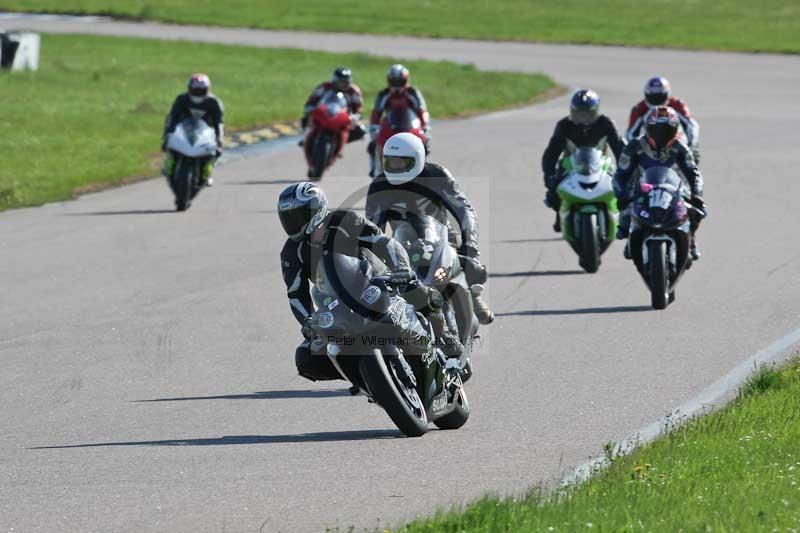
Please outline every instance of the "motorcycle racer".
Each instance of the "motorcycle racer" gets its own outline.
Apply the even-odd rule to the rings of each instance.
[[[479,262],[478,235],[478,225],[475,211],[461,190],[453,175],[443,166],[427,162],[424,145],[417,136],[406,132],[393,135],[384,146],[384,172],[375,178],[369,188],[366,203],[366,217],[383,230],[391,219],[397,217],[402,218],[409,213],[430,215],[449,227],[447,212],[451,213],[460,226],[461,244],[457,250],[463,264],[468,284],[480,285],[486,282],[486,268]],[[490,324],[495,316],[481,295],[473,292],[472,296],[476,316],[481,324]]]
[[[174,171],[175,160],[171,153],[166,149],[168,135],[172,133],[180,122],[190,117],[200,118],[214,128],[218,147],[216,157],[209,160],[203,168],[201,179],[206,186],[213,186],[213,180],[211,176],[216,160],[222,153],[224,133],[224,107],[222,101],[210,91],[211,87],[211,80],[206,74],[196,73],[189,78],[187,91],[177,96],[173,103],[169,113],[166,117],[161,149],[166,154],[162,173],[169,178]]]
[[[308,125],[310,112],[314,109],[325,94],[329,92],[341,92],[347,101],[352,123],[348,138],[348,143],[363,138],[366,133],[366,129],[361,122],[363,107],[363,96],[360,87],[352,82],[352,71],[348,67],[340,66],[334,70],[331,80],[319,84],[312,92],[305,103],[303,115],[301,119],[301,126],[304,130]]]
[[[556,212],[553,230],[560,233],[560,220],[559,216],[560,198],[556,189],[565,176],[563,167],[559,164],[562,157],[570,154],[577,148],[592,147],[604,152],[608,146],[618,160],[626,143],[620,136],[613,121],[599,111],[600,98],[593,90],[579,89],[573,95],[570,102],[570,114],[558,122],[546,149],[543,154],[541,163],[546,190],[545,204]]]
[[[630,226],[630,212],[624,209],[632,199],[632,185],[634,174],[637,170],[641,172],[649,168],[657,166],[677,167],[688,182],[691,196],[691,203],[699,206],[703,206],[703,179],[693,157],[691,150],[679,140],[679,119],[676,112],[669,106],[658,106],[651,109],[645,118],[645,137],[635,138],[627,145],[618,162],[618,168],[614,178],[614,187],[621,212],[625,210],[620,222],[617,238],[627,239]],[[700,222],[700,218],[694,217],[691,220],[691,232],[693,236],[690,252],[693,259],[698,260],[701,254],[697,246],[695,234]],[[629,250],[626,245],[625,256],[629,259]]]
[[[387,87],[378,93],[370,119],[369,133],[371,141],[367,149],[370,156],[370,165],[374,161],[375,141],[380,130],[380,124],[383,114],[392,109],[406,107],[412,110],[419,119],[426,138],[430,137],[429,115],[424,98],[420,90],[409,84],[410,71],[400,63],[391,66],[387,74]],[[374,176],[374,169],[370,169],[370,176]],[[429,150],[429,145],[425,144],[426,154]]]
[[[377,271],[388,270],[394,283],[406,285],[404,296],[418,311],[430,315],[441,314],[442,296],[438,291],[418,284],[414,278],[407,253],[401,244],[384,234],[377,226],[354,211],[343,209],[330,210],[325,193],[317,186],[307,181],[288,186],[280,194],[278,204],[279,218],[288,238],[280,254],[281,266],[291,309],[296,319],[301,325],[305,340],[296,348],[295,361],[299,374],[311,380],[342,379],[324,352],[324,346],[312,344],[313,331],[307,322],[314,310],[309,284],[318,279],[320,259],[328,253],[339,253],[368,261]],[[448,332],[436,331],[436,322],[431,320],[440,345],[446,354],[458,356],[463,348],[456,337]],[[403,335],[402,324],[398,324],[399,333]]]
[[[699,139],[699,125],[692,115],[686,103],[682,100],[671,96],[671,86],[668,80],[662,77],[653,77],[648,80],[644,87],[644,99],[638,102],[631,110],[626,137],[628,142],[642,135],[646,115],[653,107],[663,105],[672,108],[676,113],[686,137],[686,143],[691,150],[696,164],[700,162]]]

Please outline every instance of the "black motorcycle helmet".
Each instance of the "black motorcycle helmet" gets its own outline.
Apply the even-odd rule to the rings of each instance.
[[[594,91],[585,89],[580,89],[573,94],[571,99],[570,112],[570,118],[572,122],[578,125],[588,126],[594,123],[599,116],[599,96]]]
[[[302,182],[286,187],[280,194],[278,204],[278,212],[283,229],[292,240],[299,241],[308,235],[323,222],[329,211],[326,195],[321,188],[309,182]]]
[[[348,67],[344,66],[340,66],[334,70],[332,77],[332,83],[336,86],[337,90],[341,91],[345,91],[349,88],[352,82],[352,71]]]

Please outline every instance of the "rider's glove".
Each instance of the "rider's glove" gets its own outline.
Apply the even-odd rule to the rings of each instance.
[[[380,129],[380,126],[376,124],[371,124],[369,127],[369,133],[370,139],[374,141],[377,137],[379,133]]]
[[[390,280],[392,285],[406,285],[410,283],[413,278],[413,274],[408,270],[397,270],[390,273]]]
[[[477,258],[479,255],[479,251],[476,245],[466,243],[458,247],[457,254],[471,258]]]
[[[312,339],[317,335],[312,325],[312,321],[313,317],[308,315],[305,319],[301,328],[301,333],[305,339]]]

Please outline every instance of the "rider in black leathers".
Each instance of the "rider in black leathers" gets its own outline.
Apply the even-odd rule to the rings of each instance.
[[[619,134],[612,120],[608,117],[599,113],[599,98],[594,91],[582,89],[575,92],[571,99],[570,114],[558,122],[548,145],[543,154],[541,163],[546,191],[545,203],[556,212],[554,231],[560,231],[560,221],[558,213],[560,202],[556,189],[565,176],[559,164],[562,155],[571,153],[577,148],[592,147],[605,152],[609,146],[617,160],[625,146],[625,142]]]
[[[399,133],[390,138],[384,147],[384,161],[393,164],[395,160],[402,164],[407,164],[408,168],[384,168],[384,173],[375,178],[368,191],[366,206],[366,216],[383,230],[388,222],[394,218],[403,218],[407,212],[431,216],[450,228],[447,213],[452,214],[460,227],[461,241],[458,252],[461,257],[468,283],[472,285],[481,285],[486,282],[486,269],[478,260],[478,224],[474,209],[465,196],[451,173],[445,167],[425,161],[425,150],[422,141],[411,133]],[[494,314],[479,293],[473,293],[473,301],[476,315],[481,325],[493,322]],[[451,236],[451,243],[456,244],[455,239]]]

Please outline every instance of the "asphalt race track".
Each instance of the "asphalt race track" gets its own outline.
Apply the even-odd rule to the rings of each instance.
[[[172,213],[172,196],[163,180],[154,180],[58,204],[0,214],[0,531],[320,531],[332,527],[392,525],[441,506],[465,502],[488,491],[518,492],[535,483],[547,482],[686,401],[756,351],[797,327],[800,308],[800,219],[797,163],[800,57],[307,34],[108,23],[83,24],[26,20],[23,25],[33,29],[212,39],[265,46],[277,45],[476,62],[479,67],[546,72],[568,87],[589,86],[601,94],[603,109],[621,125],[649,75],[664,74],[695,112],[702,126],[703,169],[711,215],[699,233],[704,256],[677,286],[677,302],[662,312],[649,310],[649,294],[617,242],[607,253],[598,275],[580,274],[575,254],[551,231],[552,213],[543,206],[539,159],[556,120],[567,112],[566,98],[519,110],[435,124],[432,157],[459,175],[478,207],[484,256],[492,273],[486,292],[498,316],[475,359],[476,375],[467,387],[474,413],[462,431],[432,431],[421,439],[402,438],[382,410],[344,392],[344,382],[311,383],[295,375],[293,351],[301,336],[286,301],[278,257],[283,241],[275,210],[278,190],[306,172],[300,150],[293,146],[225,164],[218,169],[215,188],[203,191],[187,214]],[[367,185],[365,143],[352,144],[321,184],[336,203]]]

